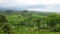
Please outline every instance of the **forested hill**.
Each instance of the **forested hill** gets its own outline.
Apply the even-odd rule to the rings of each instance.
[[[44,33],[45,34],[44,32],[48,32],[49,33],[45,33],[47,34],[51,34],[49,32],[54,32],[54,33],[55,34],[55,32],[58,32],[60,33],[60,14],[57,14],[53,12],[48,12],[36,11],[32,11],[22,10],[18,11],[12,10],[0,10],[0,33],[5,34],[3,33],[12,34],[10,33],[14,34],[20,34],[25,33],[23,34],[28,34],[33,33],[31,34],[35,33],[33,34],[37,33],[35,34],[40,33],[38,34],[42,33],[43,34]],[[13,32],[14,32],[15,33],[13,33]],[[57,34],[58,33],[56,33],[56,34]],[[53,34],[53,33],[52,33],[52,34]]]
[[[34,14],[43,15],[45,16],[52,13],[52,12],[46,12],[38,11],[34,11],[22,10],[18,11],[12,10],[0,10],[0,14],[11,15],[17,15],[21,14],[28,15]],[[55,12],[53,12],[53,13],[54,13]]]

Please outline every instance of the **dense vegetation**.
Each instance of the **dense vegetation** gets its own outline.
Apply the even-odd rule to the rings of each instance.
[[[39,33],[44,34],[46,33],[47,34],[51,33],[49,34],[59,34],[60,30],[60,14],[57,13],[47,12],[33,11],[28,11],[26,10],[20,11],[6,10],[2,10],[4,11],[0,10],[0,33],[3,34],[41,34]],[[59,33],[56,33],[57,32]]]

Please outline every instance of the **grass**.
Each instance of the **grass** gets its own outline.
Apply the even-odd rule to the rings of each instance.
[[[13,34],[60,34],[60,32],[17,32],[15,33],[10,33]],[[0,33],[1,34],[8,34],[6,33]]]
[[[12,33],[15,34],[60,34],[60,32],[21,32],[19,33]]]

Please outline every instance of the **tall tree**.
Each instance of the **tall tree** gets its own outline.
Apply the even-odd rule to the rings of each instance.
[[[7,22],[8,22],[5,16],[4,15],[0,15],[0,21],[1,27],[4,27],[1,29],[4,29],[2,30],[8,34],[10,34],[10,28]]]

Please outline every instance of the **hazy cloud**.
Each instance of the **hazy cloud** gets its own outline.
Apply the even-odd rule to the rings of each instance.
[[[28,10],[32,10],[45,11],[60,11],[60,0],[0,0],[0,7],[7,8],[20,9],[24,10],[24,9]]]

